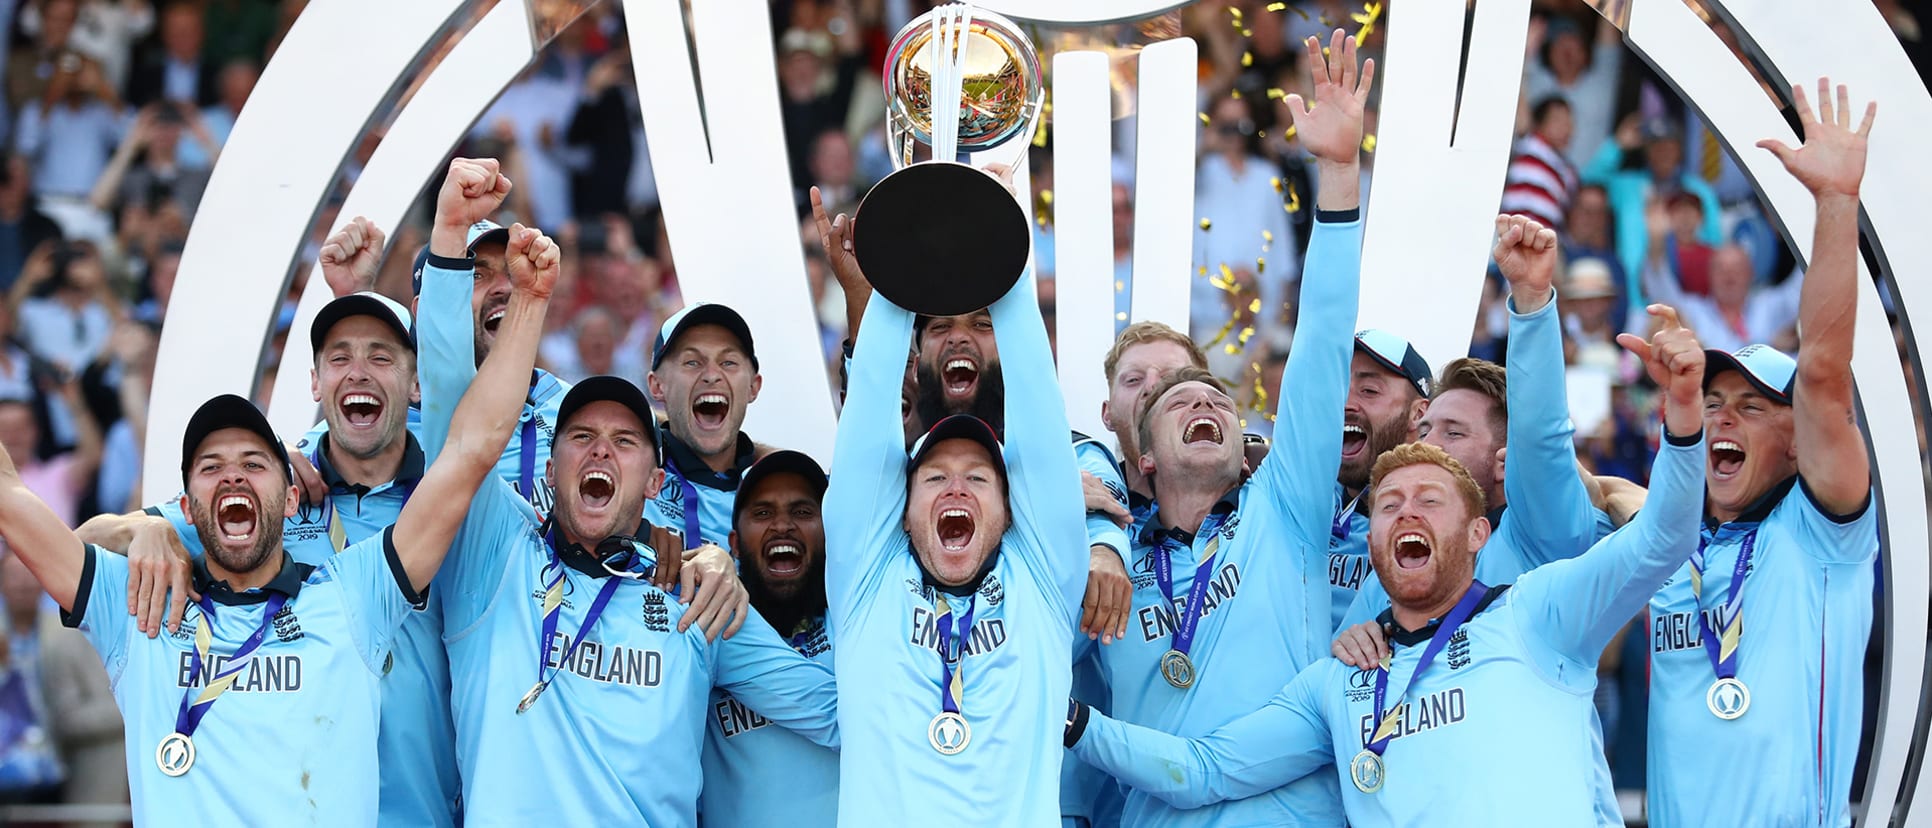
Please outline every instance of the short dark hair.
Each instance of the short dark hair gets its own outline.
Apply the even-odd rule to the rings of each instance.
[[[1506,386],[1507,378],[1506,371],[1502,366],[1490,361],[1471,357],[1463,357],[1448,363],[1435,386],[1432,400],[1451,390],[1469,390],[1490,399],[1492,405],[1488,419],[1490,427],[1500,440],[1506,443],[1508,422]]]
[[[1541,126],[1555,109],[1571,110],[1571,106],[1567,99],[1561,94],[1551,94],[1543,97],[1535,101],[1531,109],[1532,121],[1536,126]]]
[[[1158,401],[1176,387],[1185,383],[1196,382],[1207,385],[1223,395],[1227,395],[1227,387],[1221,380],[1209,371],[1193,366],[1187,366],[1164,377],[1155,384],[1140,408],[1136,434],[1137,443],[1144,454],[1152,440],[1152,434],[1149,414]]]

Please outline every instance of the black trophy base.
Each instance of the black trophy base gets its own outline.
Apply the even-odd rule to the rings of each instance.
[[[940,316],[967,314],[987,307],[1011,290],[1023,273],[1030,249],[1031,235],[1024,210],[1005,187],[991,175],[966,165],[942,161],[917,164],[893,173],[870,190],[860,204],[854,240],[855,255],[870,285],[893,304],[920,314]]]

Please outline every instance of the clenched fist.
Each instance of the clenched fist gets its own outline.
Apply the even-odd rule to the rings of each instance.
[[[363,291],[373,290],[385,244],[385,235],[373,222],[363,216],[356,216],[326,240],[319,253],[318,260],[325,280],[336,298]]]
[[[501,173],[501,164],[494,158],[475,159],[457,158],[452,160],[446,177],[437,195],[436,212],[431,241],[431,253],[442,257],[461,258],[467,254],[466,233],[471,224],[487,219],[498,210],[511,190],[512,182]]]
[[[507,269],[513,289],[533,298],[548,300],[554,288],[560,271],[560,249],[551,238],[537,230],[515,222],[511,227],[505,253]]]
[[[1518,313],[1529,313],[1541,308],[1550,298],[1559,248],[1556,232],[1529,218],[1515,215],[1500,215],[1496,221],[1497,240],[1491,254],[1509,285]]]

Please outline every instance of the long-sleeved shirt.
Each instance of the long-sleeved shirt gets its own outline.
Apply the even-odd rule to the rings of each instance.
[[[1705,347],[1733,352],[1751,344],[1774,341],[1797,323],[1804,274],[1800,268],[1778,285],[1753,289],[1747,296],[1738,319],[1734,320],[1710,297],[1691,294],[1683,290],[1668,261],[1653,257],[1647,261],[1643,272],[1644,288],[1650,301],[1671,305],[1678,310],[1685,325],[1694,332]]]
[[[1673,437],[1657,455],[1650,504],[1630,524],[1577,558],[1552,563],[1527,574],[1514,587],[1494,587],[1427,670],[1417,677],[1416,666],[1437,624],[1394,636],[1387,680],[1389,709],[1398,711],[1400,724],[1383,753],[1386,781],[1376,794],[1341,784],[1349,824],[1358,826],[1455,825],[1587,825],[1599,822],[1595,783],[1605,758],[1589,736],[1593,729],[1596,664],[1602,650],[1653,591],[1695,548],[1705,452],[1701,434],[1687,442]],[[1357,670],[1331,658],[1308,668],[1262,707],[1199,738],[1190,739],[1092,716],[1074,751],[1134,787],[1182,809],[1262,793],[1312,774],[1337,779],[1373,736],[1376,670]],[[1506,768],[1480,757],[1512,757]]]

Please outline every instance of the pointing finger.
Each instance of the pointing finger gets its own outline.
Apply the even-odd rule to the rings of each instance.
[[[1659,303],[1650,305],[1647,309],[1649,313],[1662,321],[1665,330],[1682,330],[1683,326],[1680,321],[1677,310],[1669,305]]]

